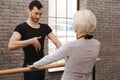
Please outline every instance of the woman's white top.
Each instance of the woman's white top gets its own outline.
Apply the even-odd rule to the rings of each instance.
[[[66,44],[62,46],[55,52],[44,57],[40,60],[36,62],[31,66],[34,66],[35,68],[39,68],[39,67],[53,62],[67,57],[67,58],[64,71],[63,75],[61,79],[62,80],[92,80],[92,75],[91,73],[94,65],[96,61],[97,56],[98,57],[100,46],[100,42],[97,40],[93,38],[91,39],[86,39],[80,38],[82,39],[79,39],[69,42]]]

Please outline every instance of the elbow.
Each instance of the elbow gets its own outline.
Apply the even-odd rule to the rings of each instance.
[[[11,50],[15,50],[14,46],[10,45],[8,45],[8,50],[13,51]]]

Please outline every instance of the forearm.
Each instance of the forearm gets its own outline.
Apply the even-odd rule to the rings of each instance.
[[[33,67],[38,68],[41,66],[54,62],[62,59],[69,56],[69,53],[72,51],[70,51],[65,47],[67,46],[63,46],[61,47],[54,53],[47,55],[40,60],[34,63],[33,66]]]
[[[62,43],[58,41],[57,43],[53,43],[55,44],[57,49],[61,47],[62,45]]]
[[[58,39],[53,33],[52,31],[48,36],[49,39],[55,44],[56,48],[60,48],[62,44]]]
[[[57,56],[56,58],[51,55],[48,55],[46,56],[40,60],[36,62],[32,65],[33,67],[38,68],[41,66],[42,66],[52,63],[61,59],[62,59],[62,56]],[[54,53],[53,52],[53,54],[54,54]]]
[[[56,52],[56,53],[51,54],[47,55],[40,60],[34,63],[33,66],[33,67],[38,68],[41,66],[42,66],[52,63],[61,59],[64,58],[64,55],[62,55]]]
[[[10,43],[8,45],[9,50],[15,50],[21,48],[22,48],[31,44],[32,44],[32,39],[27,39],[29,40],[17,41],[10,41]]]

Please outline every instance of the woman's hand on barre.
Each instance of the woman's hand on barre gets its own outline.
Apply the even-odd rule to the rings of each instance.
[[[28,65],[26,66],[32,69],[39,69],[37,68],[32,65]]]

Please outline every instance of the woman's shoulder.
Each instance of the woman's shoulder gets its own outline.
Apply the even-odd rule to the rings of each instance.
[[[94,39],[92,39],[95,44],[100,45],[100,41],[96,39],[92,38]]]
[[[71,46],[77,44],[78,41],[76,40],[72,40],[74,41],[68,41],[66,44],[66,45]]]

